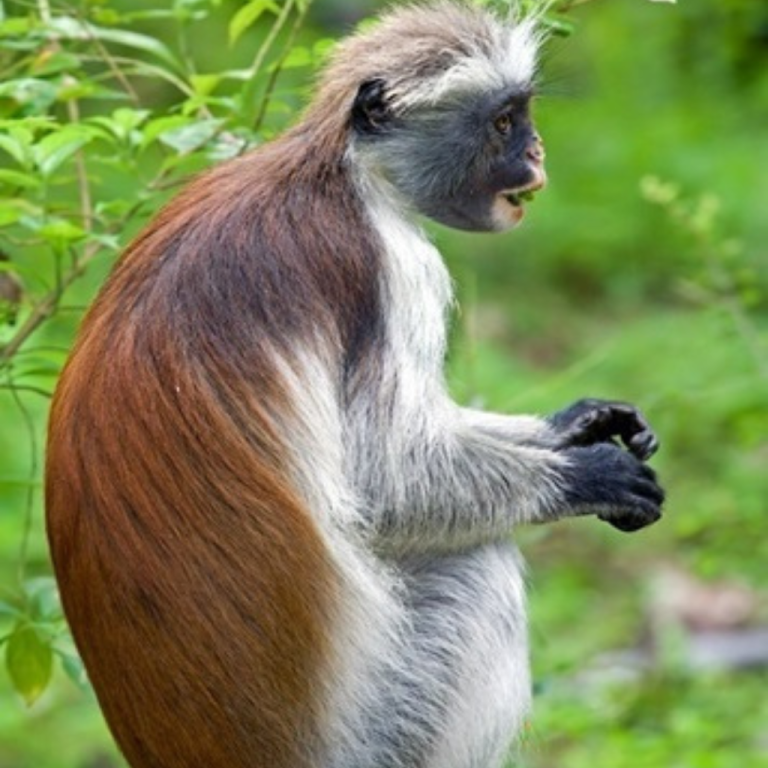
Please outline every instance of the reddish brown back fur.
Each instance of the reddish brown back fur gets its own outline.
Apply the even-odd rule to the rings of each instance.
[[[378,298],[376,257],[343,159],[344,133],[335,126],[337,142],[315,140],[323,119],[317,117],[278,142],[199,178],[157,218],[124,255],[88,316],[57,391],[51,415],[46,486],[49,539],[67,617],[108,722],[132,767],[142,768],[301,768],[322,748],[323,678],[329,676],[331,625],[340,584],[322,536],[291,482],[291,455],[280,428],[291,425],[292,405],[281,385],[274,355],[289,361],[296,350],[320,336],[333,352],[339,382],[343,382],[376,336]]]

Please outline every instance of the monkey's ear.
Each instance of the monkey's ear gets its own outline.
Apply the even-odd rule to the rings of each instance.
[[[352,109],[352,117],[353,125],[356,131],[363,134],[370,134],[381,133],[386,129],[392,118],[391,110],[387,99],[385,82],[381,79],[372,79],[362,83],[358,90]]]

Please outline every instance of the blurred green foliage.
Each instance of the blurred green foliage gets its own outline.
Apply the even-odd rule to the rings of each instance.
[[[768,6],[749,0],[680,0],[676,5],[633,0],[565,2],[550,8],[551,28],[577,34],[549,42],[537,109],[551,180],[518,232],[502,236],[467,235],[432,227],[457,279],[461,308],[455,319],[449,377],[457,398],[499,410],[549,412],[584,394],[633,400],[643,407],[663,440],[656,464],[670,493],[665,518],[652,529],[627,537],[590,519],[519,532],[531,568],[532,645],[538,695],[532,726],[514,764],[528,768],[712,768],[762,765],[766,758],[766,672],[695,671],[681,658],[629,679],[594,681],[583,673],[605,651],[643,646],[651,632],[648,594],[657,568],[671,564],[705,580],[734,579],[758,590],[768,553],[763,527],[768,505],[768,236]],[[0,765],[4,768],[98,768],[120,765],[62,623],[45,548],[40,479],[47,402],[80,316],[124,244],[188,174],[268,138],[293,120],[331,41],[379,3],[319,0],[302,28],[307,2],[73,0],[67,3],[2,0],[0,4],[0,422],[0,635],[7,672],[0,671]],[[768,620],[764,603],[751,620]]]

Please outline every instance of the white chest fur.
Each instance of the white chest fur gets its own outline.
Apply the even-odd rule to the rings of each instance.
[[[400,381],[400,394],[410,401],[409,392],[418,398],[426,394],[424,390],[435,385],[442,387],[442,367],[446,349],[447,313],[453,299],[451,280],[440,254],[418,225],[404,216],[395,204],[382,195],[378,195],[370,206],[371,218],[384,246],[381,282],[387,329],[388,350],[395,361]]]

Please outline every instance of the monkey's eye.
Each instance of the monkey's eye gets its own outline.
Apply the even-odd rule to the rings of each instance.
[[[509,113],[504,113],[495,118],[494,123],[494,127],[499,134],[503,135],[507,135],[510,133],[512,126],[512,119]]]

